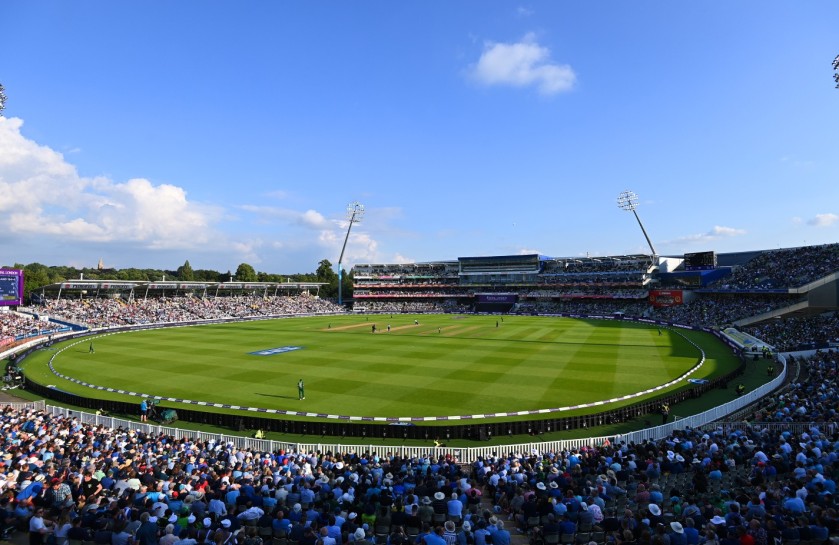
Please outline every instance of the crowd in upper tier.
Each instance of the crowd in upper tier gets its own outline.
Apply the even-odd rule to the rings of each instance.
[[[354,310],[364,312],[401,313],[463,313],[472,311],[471,306],[459,304],[451,300],[436,300],[390,301],[363,300],[358,302],[354,305]]]
[[[839,455],[837,353],[824,352],[803,363],[802,379],[758,411],[760,425],[678,430],[658,442],[597,444],[560,452],[500,452],[465,466],[450,455],[436,455],[431,447],[426,455],[406,459],[388,452],[310,452],[237,450],[231,443],[144,433],[82,423],[75,417],[52,416],[38,411],[5,409],[0,414],[0,531],[27,530],[33,545],[39,545],[53,535],[57,545],[86,541],[102,545],[259,545],[271,540],[278,545],[511,545],[511,531],[526,534],[532,543],[586,543],[634,545],[768,545],[803,542],[822,545],[839,532],[835,494]]]
[[[743,266],[735,269],[732,276],[719,281],[711,287],[721,289],[754,290],[781,289],[800,287],[839,270],[839,244],[820,245],[763,252]]]

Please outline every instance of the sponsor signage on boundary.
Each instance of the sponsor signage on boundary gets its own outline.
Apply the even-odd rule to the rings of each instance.
[[[265,356],[270,356],[294,351],[302,349],[304,347],[296,346],[285,346],[281,347],[263,350],[249,353],[250,355]]]

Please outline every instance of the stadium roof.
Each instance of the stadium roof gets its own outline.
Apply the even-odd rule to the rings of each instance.
[[[211,292],[258,291],[279,293],[284,292],[314,290],[319,291],[320,287],[328,284],[323,282],[237,282],[233,281],[223,282],[179,281],[149,281],[73,279],[39,287],[36,291],[47,292],[60,292],[64,291],[77,292],[82,291],[109,292],[140,291],[149,292],[172,291],[191,292],[198,291]]]

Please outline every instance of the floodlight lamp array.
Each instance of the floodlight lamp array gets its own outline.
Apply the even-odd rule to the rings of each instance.
[[[350,222],[358,222],[362,219],[365,210],[363,205],[358,202],[351,202],[347,207],[347,217]]]
[[[639,200],[637,196],[634,192],[628,190],[622,192],[619,196],[617,200],[618,207],[623,210],[628,211],[634,211],[638,204]]]

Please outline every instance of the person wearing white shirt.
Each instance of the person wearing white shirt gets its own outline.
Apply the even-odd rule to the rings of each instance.
[[[52,532],[53,523],[43,519],[44,514],[44,510],[42,507],[38,507],[35,511],[29,522],[29,545],[42,545],[44,542],[44,536]]]

